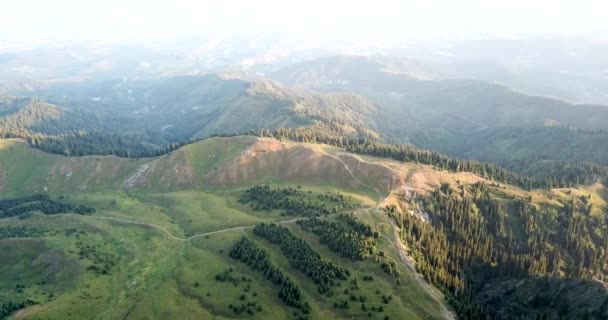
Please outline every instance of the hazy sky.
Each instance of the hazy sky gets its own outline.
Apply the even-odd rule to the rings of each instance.
[[[9,41],[50,38],[73,39],[155,39],[197,34],[254,33],[262,34],[273,32],[317,37],[342,38],[399,36],[425,38],[457,37],[586,34],[602,35],[601,31],[608,32],[607,6],[600,1],[582,0],[571,1],[549,0],[519,0],[497,1],[488,0],[416,1],[394,1],[390,0],[350,1],[315,0],[298,1],[282,0],[174,0],[170,1],[138,0],[8,0],[3,3],[0,15],[0,38]]]

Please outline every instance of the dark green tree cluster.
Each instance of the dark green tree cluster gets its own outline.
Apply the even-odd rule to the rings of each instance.
[[[27,300],[19,301],[11,301],[3,302],[1,306],[0,307],[0,319],[4,319],[11,315],[14,312],[19,310],[36,304],[36,302],[32,300],[28,299]]]
[[[528,199],[496,197],[483,183],[477,183],[456,192],[450,187],[443,186],[422,200],[424,211],[432,213],[431,224],[414,215],[406,214],[398,215],[389,208],[385,211],[395,218],[402,230],[402,237],[410,249],[418,269],[427,279],[454,297],[455,309],[461,317],[476,319],[486,313],[491,314],[491,310],[486,310],[475,302],[475,297],[488,281],[500,278],[524,278],[538,276],[547,276],[571,278],[605,278],[608,245],[607,226],[605,219],[591,216],[584,211],[585,201],[568,201],[558,207],[545,207],[532,204]]]
[[[570,188],[582,185],[589,185],[597,182],[606,183],[608,179],[608,167],[600,164],[583,162],[557,161],[546,161],[535,159],[529,159],[507,163],[508,168],[526,176],[533,176],[537,180],[543,182],[544,186],[539,187],[556,188]]]
[[[330,261],[326,260],[303,240],[297,237],[287,228],[273,224],[257,224],[253,230],[254,234],[280,246],[282,253],[288,258],[290,266],[302,272],[316,283],[318,287],[318,292],[322,294],[330,293],[332,287],[338,285],[339,281],[347,279],[350,275],[350,271],[346,268],[337,266]]]
[[[319,216],[337,212],[341,209],[346,208],[352,208],[353,206],[344,195],[337,193],[328,193],[319,195],[315,201],[309,197],[310,194],[298,188],[289,187],[279,188],[273,188],[267,185],[256,185],[246,190],[238,201],[245,204],[249,202],[253,210],[284,210],[283,215],[287,215],[309,217]]]
[[[390,260],[387,259],[387,260],[380,263],[380,266],[384,272],[385,271],[388,274],[393,275],[398,277],[399,276],[399,272],[398,272],[396,263],[394,261]]]
[[[321,243],[327,246],[334,252],[338,253],[340,256],[354,260],[364,260],[375,252],[376,240],[378,233],[373,231],[369,225],[362,223],[352,214],[339,214],[337,222],[322,220],[315,218],[298,220],[297,223],[303,230],[310,232],[318,236]]]
[[[242,262],[248,265],[251,269],[262,272],[266,278],[270,280],[275,285],[280,287],[279,298],[287,305],[299,309],[302,313],[306,314],[310,313],[310,307],[308,303],[303,300],[300,288],[286,275],[277,267],[273,265],[269,258],[268,253],[246,237],[242,237],[231,249],[229,255],[234,259]],[[227,278],[224,274],[223,278]]]
[[[239,315],[245,312],[250,316],[256,315],[255,314],[255,312],[261,312],[263,309],[263,307],[255,302],[247,302],[246,304],[244,303],[237,305],[230,304],[229,307],[236,315]],[[241,298],[244,298],[244,295],[242,295]]]
[[[378,140],[378,135],[370,130],[357,126],[353,127],[349,126],[345,126],[339,121],[335,121],[329,125],[315,124],[310,126],[294,128],[280,128],[272,130],[264,129],[251,131],[250,134],[261,137],[270,137],[283,140],[288,140],[307,143],[321,143],[344,148],[361,138],[362,139]]]
[[[240,283],[240,279],[237,277],[233,276],[233,271],[235,271],[231,268],[229,268],[215,275],[215,280],[219,282],[232,282],[236,287]]]
[[[37,100],[18,99],[12,103],[17,106],[15,112],[0,117],[0,138],[23,138],[32,146],[53,154],[74,155],[73,156],[95,154],[130,156],[151,156],[160,154],[152,144],[141,142],[151,140],[143,133],[119,133],[105,130],[101,131],[89,128],[104,127],[103,123],[98,123],[96,117],[74,110],[67,113],[65,109]]]
[[[494,164],[475,161],[451,158],[435,151],[419,149],[413,146],[393,144],[388,144],[371,141],[359,140],[358,143],[347,145],[346,150],[351,152],[371,155],[393,159],[405,162],[412,162],[432,165],[441,170],[446,170],[452,172],[472,172],[488,179],[516,185],[528,189],[542,187],[542,183],[531,178],[521,176],[513,172]]]
[[[110,275],[116,267],[120,261],[120,257],[116,254],[103,251],[99,246],[92,244],[86,244],[79,240],[76,244],[78,249],[79,249],[78,254],[80,260],[86,259],[91,261],[91,265],[87,266],[87,270],[91,271],[98,275]]]
[[[23,133],[6,136],[6,138],[24,138],[31,146],[52,154],[68,156],[105,155],[112,155],[125,158],[139,158],[156,157],[170,153],[186,145],[210,138],[217,137],[229,137],[239,135],[237,134],[221,134],[215,133],[205,137],[180,140],[173,142],[157,141],[149,142],[153,140],[144,133],[131,132],[129,133],[122,133],[107,131],[89,130],[87,131],[78,131],[65,133],[57,135],[48,135],[36,133]]]
[[[134,158],[152,157],[161,155],[169,152],[175,149],[170,146],[165,148],[161,148],[153,144],[144,142],[148,140],[145,135],[134,133],[124,133],[106,132],[94,130],[86,131],[71,132],[57,135],[38,137],[25,137],[26,141],[34,147],[49,153],[70,156],[101,155],[113,155],[121,157]]]
[[[30,196],[16,199],[0,200],[0,218],[3,218],[19,216],[29,212],[38,211],[48,215],[71,212],[84,215],[93,214],[96,210],[90,207],[52,200],[49,196],[42,194],[38,194]]]
[[[9,225],[7,226],[0,226],[0,239],[13,238],[40,238],[46,236],[49,232],[51,230],[45,227],[27,226],[17,225],[19,226],[13,226]]]
[[[202,140],[202,138],[184,139],[171,139],[167,141],[159,137],[151,136],[146,132],[141,131],[127,132],[117,132],[102,123],[96,123],[89,115],[73,111],[66,114],[62,109],[33,99],[32,103],[18,112],[4,117],[0,116],[0,138],[21,138],[26,140],[31,146],[49,153],[70,156],[99,155],[111,155],[132,158],[154,157],[169,153],[186,144]],[[221,134],[215,134],[211,136],[221,136]]]

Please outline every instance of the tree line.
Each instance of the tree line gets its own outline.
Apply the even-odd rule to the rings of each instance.
[[[263,210],[267,211],[278,210],[283,210],[282,215],[286,215],[308,217],[312,217],[331,214],[343,209],[354,207],[348,200],[352,200],[339,193],[334,193],[328,192],[324,194],[319,194],[313,202],[312,191],[307,192],[303,191],[300,187],[294,188],[293,187],[273,188],[267,185],[256,185],[247,189],[240,198],[239,202],[245,204],[249,203],[252,209],[258,211]]]
[[[28,299],[21,301],[11,301],[3,302],[0,306],[0,319],[4,319],[11,315],[14,312],[19,310],[36,304],[36,302],[32,300]]]
[[[24,226],[20,225],[14,226],[9,225],[7,226],[0,226],[0,239],[15,238],[40,238],[45,236],[49,233],[50,229],[45,227],[28,226]]]
[[[266,224],[262,223],[255,226],[253,230],[254,234],[265,239],[274,244],[279,245],[282,253],[289,261],[290,266],[300,271],[313,280],[317,285],[317,290],[321,294],[333,295],[332,287],[337,286],[339,282],[347,279],[350,275],[350,271],[346,268],[335,265],[334,263],[321,257],[322,256],[303,240],[297,237],[287,228],[273,224]]]
[[[76,243],[78,250],[78,255],[80,260],[86,259],[92,262],[86,269],[98,275],[110,275],[118,265],[120,261],[120,256],[116,254],[103,251],[98,245],[90,244],[86,244],[80,240]]]
[[[595,164],[560,162],[550,162],[548,170],[537,170],[533,172],[528,172],[528,176],[524,176],[496,164],[476,161],[453,158],[434,151],[422,149],[409,145],[384,143],[373,137],[356,135],[345,135],[338,130],[333,130],[324,126],[316,128],[309,127],[293,128],[281,128],[273,130],[260,130],[252,131],[251,134],[262,137],[270,137],[279,139],[310,143],[323,143],[343,148],[350,152],[375,156],[406,162],[411,162],[432,165],[439,169],[454,172],[471,172],[491,180],[512,184],[528,190],[535,188],[558,188],[573,187],[577,185],[598,182],[604,183],[608,177],[608,167]],[[544,163],[540,160],[531,161],[541,168],[545,167]]]
[[[77,214],[86,215],[95,213],[95,209],[90,207],[52,200],[48,195],[41,194],[38,194],[16,199],[0,200],[0,218],[5,218],[18,216],[35,211],[39,211],[47,215],[50,215],[62,213],[73,212]]]
[[[297,223],[304,231],[311,232],[319,237],[320,242],[342,257],[354,260],[364,260],[376,251],[376,240],[380,234],[373,231],[370,226],[360,222],[351,214],[340,214],[337,218],[338,222],[322,220],[317,218],[297,220]]]
[[[244,235],[240,240],[235,243],[229,253],[229,257],[247,264],[253,270],[259,271],[263,273],[266,279],[270,280],[274,285],[280,287],[279,298],[287,305],[298,309],[304,314],[309,314],[311,309],[310,305],[303,300],[301,289],[286,275],[270,261],[268,253],[246,237]]]

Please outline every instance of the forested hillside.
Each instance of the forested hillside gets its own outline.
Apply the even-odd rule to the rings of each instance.
[[[130,80],[80,83],[53,87],[27,94],[44,98],[52,104],[36,99],[6,97],[4,102],[0,104],[0,133],[4,137],[26,137],[33,145],[49,152],[69,155],[108,154],[131,157],[154,156],[174,149],[178,146],[203,137],[247,132],[251,130],[309,126],[318,123],[330,125],[346,135],[361,133],[378,139],[380,135],[373,130],[368,115],[374,112],[374,105],[365,99],[353,95],[341,94],[314,94],[292,90],[272,81],[225,75],[207,75],[203,76],[189,76],[151,80]]]
[[[422,211],[431,213],[430,221],[426,222],[413,215],[399,213],[391,206],[385,208],[386,213],[394,219],[401,228],[401,236],[411,250],[411,254],[417,262],[417,269],[430,281],[449,293],[458,314],[465,319],[485,319],[488,315],[495,319],[511,319],[517,311],[507,309],[519,305],[520,313],[528,319],[541,318],[602,319],[608,316],[606,305],[608,297],[596,298],[593,292],[594,280],[603,281],[607,275],[606,264],[606,252],[607,236],[605,214],[593,214],[591,195],[560,200],[558,205],[538,204],[529,199],[513,196],[506,196],[480,183],[472,185],[462,185],[455,187],[445,184],[420,200]],[[563,287],[559,290],[577,291],[579,286],[589,288],[591,300],[584,301],[565,293],[550,298],[540,288]],[[497,294],[503,284],[510,287],[507,293]],[[518,286],[513,283],[524,278],[528,285]],[[516,301],[518,296],[528,296],[528,301]],[[587,279],[573,286],[572,279]],[[567,307],[577,302],[575,309]],[[412,199],[410,204],[417,205]]]

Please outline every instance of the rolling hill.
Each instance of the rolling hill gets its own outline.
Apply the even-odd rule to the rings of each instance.
[[[16,113],[31,117],[36,126],[19,121],[12,127],[48,134],[64,134],[63,138],[44,144],[47,151],[62,153],[72,145],[85,154],[117,154],[123,156],[147,156],[161,153],[173,144],[216,134],[234,134],[253,130],[320,126],[339,130],[343,136],[360,136],[390,142],[405,143],[438,151],[453,156],[497,163],[517,170],[528,160],[555,162],[589,162],[605,165],[608,151],[605,144],[608,109],[603,106],[573,105],[554,99],[524,95],[499,85],[477,80],[422,80],[399,72],[399,64],[391,57],[349,57],[340,56],[308,61],[284,67],[268,75],[284,84],[254,76],[232,73],[134,80],[98,81],[54,85],[42,90],[21,92],[25,95],[39,97],[54,104],[63,115],[59,119],[53,110]],[[0,120],[12,122],[14,117],[5,114],[32,104],[23,100],[3,104],[4,114]],[[96,151],[92,141],[99,141],[105,135],[112,145]],[[135,138],[120,137],[128,134]],[[39,105],[50,104],[39,101]],[[539,150],[538,145],[547,147]]]
[[[32,215],[0,220],[0,243],[6,250],[0,266],[5,274],[15,275],[21,270],[49,270],[31,278],[15,276],[0,279],[0,296],[13,301],[28,297],[36,302],[15,315],[19,318],[80,318],[95,314],[103,318],[125,318],[129,319],[179,317],[228,318],[235,316],[235,307],[255,302],[264,306],[258,311],[252,310],[255,318],[288,318],[289,307],[284,306],[262,276],[225,255],[242,235],[270,254],[272,264],[284,271],[301,288],[302,296],[312,304],[311,318],[367,316],[370,311],[373,317],[442,318],[474,312],[473,305],[494,315],[511,315],[518,312],[529,315],[601,316],[607,294],[597,273],[595,281],[565,281],[575,268],[575,250],[552,239],[563,221],[558,213],[573,205],[573,219],[584,222],[590,229],[577,235],[591,244],[586,248],[598,254],[595,237],[606,214],[606,188],[599,184],[577,188],[527,191],[465,172],[453,173],[426,165],[347,153],[342,149],[325,145],[278,141],[273,139],[242,136],[208,139],[184,146],[163,156],[143,159],[128,159],[111,156],[66,157],[44,153],[17,139],[2,140],[0,151],[0,192],[5,200],[43,192],[56,199],[85,205],[97,209],[93,215]],[[497,255],[506,254],[509,240],[523,245],[537,236],[536,230],[546,230],[550,245],[547,254],[561,247],[560,267],[546,274],[540,272],[506,273],[489,281],[471,277],[474,302],[464,300],[425,268],[425,263],[434,256],[423,253],[406,236],[409,223],[421,223],[434,232],[444,232],[457,245],[460,230],[444,223],[442,210],[428,206],[444,196],[457,203],[481,191],[501,208],[497,212],[485,207],[475,197],[473,216],[485,217],[490,231],[499,220],[505,223],[495,237]],[[359,262],[341,257],[314,234],[294,224],[296,217],[284,216],[278,210],[260,211],[238,199],[248,187],[261,184],[279,188],[289,185],[314,199],[338,193],[352,199],[358,221],[368,224],[380,234],[371,258]],[[251,229],[257,223],[279,221],[296,237],[302,239],[325,259],[346,267],[359,279],[328,295],[319,295],[312,281],[291,266],[277,246],[267,242]],[[578,306],[567,310],[547,301],[542,288],[560,288],[560,303]],[[516,203],[530,203],[537,227],[532,227],[517,212]],[[447,295],[450,307],[441,306],[447,303],[412,271],[414,267]],[[246,279],[245,283],[226,283],[216,279],[226,277]],[[76,277],[69,281],[60,271],[69,268]],[[320,221],[339,222],[339,217],[329,215]],[[107,268],[110,275],[97,274],[98,268]],[[17,246],[24,249],[17,254],[7,254]],[[506,213],[504,220],[490,217]],[[92,303],[99,307],[81,308]],[[473,264],[486,269],[480,261]],[[519,285],[523,280],[531,285]]]
[[[12,302],[26,297],[37,303],[15,314],[19,318],[80,318],[95,315],[102,318],[125,318],[130,319],[175,317],[230,318],[236,315],[227,305],[239,305],[243,294],[248,302],[263,306],[255,314],[255,318],[291,318],[290,307],[283,306],[271,284],[262,276],[227,256],[230,246],[243,235],[252,239],[270,253],[273,263],[286,272],[302,289],[302,294],[312,306],[312,318],[364,316],[359,300],[351,310],[333,308],[334,302],[351,299],[343,290],[352,286],[346,283],[331,296],[318,295],[316,285],[283,261],[281,251],[257,238],[249,228],[260,222],[291,221],[284,224],[328,259],[352,270],[349,282],[358,277],[360,284],[352,292],[359,299],[365,299],[375,316],[397,318],[402,314],[414,319],[441,318],[441,301],[429,294],[402,265],[397,268],[402,272],[397,285],[395,277],[382,271],[380,265],[370,260],[353,262],[328,250],[312,236],[292,224],[295,217],[285,217],[275,212],[258,212],[237,201],[246,186],[262,183],[297,186],[309,191],[313,197],[340,192],[365,208],[375,204],[378,196],[373,186],[362,185],[342,161],[349,162],[349,155],[339,156],[332,147],[288,143],[252,137],[207,139],[181,148],[163,157],[144,159],[126,159],[109,156],[66,157],[43,153],[18,140],[3,140],[0,152],[1,192],[3,199],[48,192],[54,198],[88,205],[97,209],[93,216],[33,214],[29,217],[0,219],[0,245],[6,249],[0,266],[7,277],[0,278],[0,297]],[[245,277],[245,284],[222,283],[215,278],[230,267],[234,276]],[[121,257],[108,268],[108,274],[99,274],[88,266],[100,266],[95,257],[114,260],[114,253]],[[376,245],[384,252],[382,259],[398,259],[398,253],[384,239]],[[29,278],[16,275],[21,268],[48,271]],[[379,176],[386,175],[385,190],[390,187],[390,173],[375,165]],[[383,303],[376,290],[391,296],[392,302]],[[72,281],[56,270],[70,270]],[[373,275],[374,281],[361,281],[368,274]],[[18,254],[7,254],[17,247],[22,248]],[[95,307],[79,307],[93,302]],[[94,256],[84,255],[92,249]],[[362,219],[368,213],[362,208]]]

